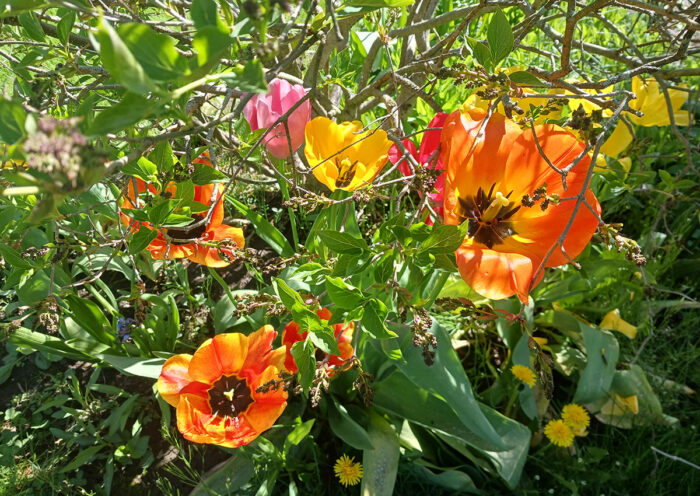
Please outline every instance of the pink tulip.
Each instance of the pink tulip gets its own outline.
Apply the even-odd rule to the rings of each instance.
[[[403,145],[418,163],[427,168],[437,170],[445,170],[439,155],[436,151],[440,144],[441,134],[441,129],[424,131],[419,151],[414,144],[409,138],[402,141]],[[444,210],[444,173],[438,176],[434,185],[434,191],[428,194],[434,211],[442,218]],[[411,176],[412,172],[407,161],[400,149],[394,144],[389,151],[389,160],[394,164],[398,163],[398,169],[405,176]],[[441,128],[448,114],[440,112],[428,123],[428,128]],[[433,220],[429,215],[425,222],[432,226]]]
[[[270,91],[266,94],[255,94],[244,107],[244,114],[253,131],[270,127],[295,104],[307,94],[302,85],[292,84],[285,80],[275,78],[269,84]],[[287,121],[290,136],[287,136],[284,123],[280,123],[271,130],[264,139],[263,143],[271,154],[277,158],[283,159],[289,157],[293,151],[299,148],[304,141],[304,129],[311,116],[311,105],[308,98],[288,116]]]

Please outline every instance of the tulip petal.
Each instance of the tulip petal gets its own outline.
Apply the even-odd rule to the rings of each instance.
[[[620,120],[611,134],[601,147],[600,152],[611,157],[618,157],[629,145],[633,141],[633,136],[627,124],[621,120]]]
[[[186,354],[181,354],[170,357],[164,364],[157,382],[157,389],[162,398],[172,406],[177,407],[179,400],[180,390],[192,381],[188,373],[188,368],[192,355]]]
[[[442,129],[429,130],[424,133],[422,138],[418,155],[418,159],[419,163],[438,170],[444,169],[439,154],[431,160],[432,157],[440,145],[441,141]],[[442,128],[449,114],[440,111],[428,124],[428,128]]]
[[[272,351],[272,344],[278,333],[269,325],[265,325],[249,335],[247,353],[245,360],[241,365],[241,374],[245,375],[250,380],[261,373],[269,364],[267,355]],[[285,357],[275,357],[276,359],[281,360]],[[280,369],[282,364],[278,362],[274,365],[280,365]]]
[[[152,241],[146,248],[150,252],[153,259],[158,260],[189,258],[194,252],[195,248],[193,243],[179,244],[168,243],[165,239],[162,234],[159,233],[157,238]]]
[[[206,235],[202,237],[202,241],[209,242],[222,242],[224,246],[214,247],[196,243],[192,244],[192,252],[186,256],[193,262],[211,267],[224,267],[230,265],[231,261],[236,258],[234,249],[242,249],[245,245],[245,239],[243,235],[243,231],[239,228],[226,225],[211,226]],[[220,251],[224,254],[227,259],[221,258]]]
[[[498,245],[499,250],[523,254],[532,258],[543,259],[547,253],[564,231],[569,222],[576,204],[576,200],[568,200],[556,205],[550,205],[544,213],[538,206],[529,208],[534,212],[532,216],[514,216],[511,225],[514,230],[518,235],[507,238],[502,245]],[[564,240],[565,255],[560,248],[556,248],[546,261],[546,267],[554,267],[566,264],[578,256],[587,245],[595,232],[599,223],[598,219],[585,205],[581,204]],[[588,190],[586,196],[587,201],[596,211],[600,216],[601,210],[600,205],[592,192]]]
[[[405,176],[410,176],[413,174],[408,162],[403,153],[395,143],[389,150],[388,155],[389,161],[394,165],[398,163],[398,171]],[[406,149],[417,162],[418,160],[418,154],[415,144],[409,139],[403,139],[402,143]]]
[[[556,168],[561,169],[571,164],[585,150],[585,145],[576,139],[574,135],[558,126],[552,125],[535,126],[536,138],[531,129],[523,131],[518,138],[514,141],[507,160],[500,188],[507,189],[504,194],[513,191],[513,198],[519,199],[526,194],[532,194],[537,187],[547,184],[547,194],[559,194],[563,196],[572,196],[578,192],[571,187],[576,175],[582,175],[580,182],[585,177],[590,161],[589,157],[584,157],[567,176],[567,183],[568,189],[564,191],[561,175],[552,169],[543,156],[544,154]],[[537,143],[542,149],[543,154],[538,150]]]
[[[456,252],[456,260],[461,275],[467,284],[479,294],[489,299],[504,299],[516,294],[521,301],[527,302],[531,282],[539,263],[526,256],[515,253],[504,253],[464,243]]]
[[[443,126],[441,150],[441,159],[446,168],[447,174],[444,192],[445,224],[458,224],[461,220],[452,212],[457,204],[457,192],[463,196],[475,196],[479,188],[487,190],[493,185],[499,186],[503,176],[505,164],[515,141],[521,133],[520,128],[501,114],[493,113],[484,126],[485,112],[479,109],[469,109],[466,113],[454,112],[447,117]]]
[[[239,373],[248,353],[248,337],[239,333],[227,333],[218,335],[204,342],[193,355],[189,367],[189,375],[193,380],[212,385],[216,380],[225,375],[235,375]]]

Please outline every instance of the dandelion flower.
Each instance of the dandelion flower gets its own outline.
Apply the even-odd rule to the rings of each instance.
[[[585,428],[589,426],[590,422],[590,418],[588,413],[582,406],[575,404],[566,404],[562,410],[562,421],[571,428],[575,433],[585,431]]]
[[[535,373],[528,367],[520,365],[514,365],[511,367],[511,371],[516,378],[531,388],[535,386],[536,380]]]
[[[355,485],[359,483],[363,475],[363,470],[361,462],[354,462],[354,457],[349,457],[344,453],[336,462],[334,466],[334,471],[340,482],[342,484],[347,487],[349,485]]]
[[[544,433],[553,444],[563,447],[568,447],[572,445],[574,438],[574,434],[571,428],[560,419],[549,421],[549,423],[544,427]]]

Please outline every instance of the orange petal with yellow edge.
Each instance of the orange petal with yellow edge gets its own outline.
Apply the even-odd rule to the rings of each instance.
[[[248,351],[244,362],[241,367],[242,373],[251,378],[262,373],[269,364],[267,356],[272,350],[272,343],[278,333],[269,325],[265,325],[248,336]]]
[[[212,384],[222,376],[235,375],[239,373],[248,353],[249,338],[239,333],[225,333],[216,336],[204,342],[194,354],[189,364],[189,375],[195,381]]]
[[[158,391],[162,398],[172,406],[177,407],[179,400],[180,390],[192,381],[188,373],[188,368],[192,355],[186,354],[179,354],[169,358],[164,364],[157,382]]]

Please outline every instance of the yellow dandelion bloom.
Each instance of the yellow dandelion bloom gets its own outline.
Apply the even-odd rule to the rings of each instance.
[[[335,473],[339,480],[339,482],[345,486],[358,484],[362,478],[363,472],[362,464],[359,462],[354,462],[354,457],[348,457],[345,453],[335,462],[334,469]]]
[[[560,418],[549,422],[544,429],[544,433],[549,440],[554,444],[561,447],[570,447],[573,443],[574,437],[574,433],[570,427],[563,422]]]
[[[520,365],[514,365],[511,367],[511,371],[516,378],[531,388],[535,385],[536,381],[536,377],[534,372],[528,367]]]
[[[586,409],[576,404],[566,404],[562,410],[562,419],[566,425],[567,425],[573,430],[575,434],[578,433],[585,432],[585,428],[589,426],[590,422],[590,418]]]

